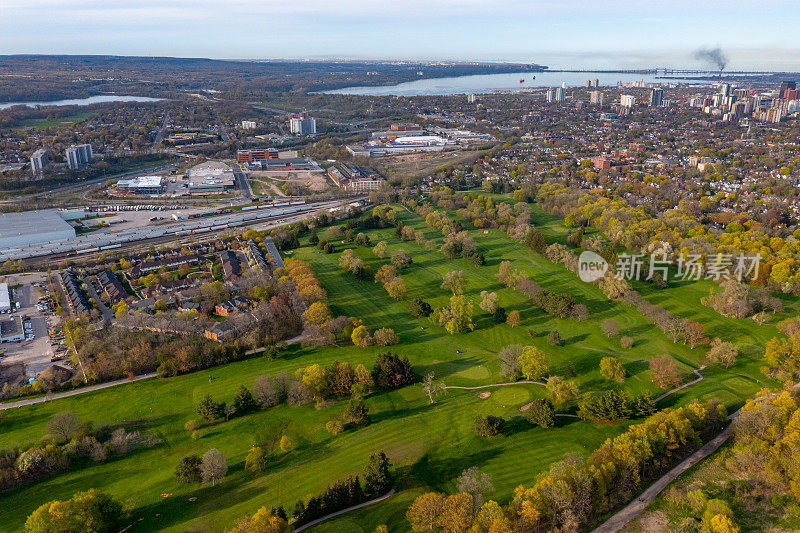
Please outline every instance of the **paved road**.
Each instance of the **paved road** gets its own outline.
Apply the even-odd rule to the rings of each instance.
[[[96,278],[93,275],[91,278],[87,277],[83,280],[86,285],[90,297],[95,300],[102,316],[103,321],[112,321],[114,317],[113,312],[105,304],[101,298],[95,287]]]
[[[378,498],[342,510],[322,517],[297,528],[293,531],[297,533],[320,523],[331,518],[341,515],[345,513],[365,507],[384,500],[390,497],[395,493],[395,489],[393,489],[386,494]]]
[[[126,378],[119,380],[92,385],[73,390],[33,398],[25,399],[7,403],[0,403],[0,410],[5,410],[44,402],[78,395],[85,393],[103,389],[136,381],[154,378],[158,376],[158,372],[153,372],[146,374],[136,376],[131,380]]]
[[[241,191],[243,197],[250,200],[253,196],[252,191],[250,187],[249,181],[244,173],[241,169],[238,164],[233,164],[233,169],[236,181]]]

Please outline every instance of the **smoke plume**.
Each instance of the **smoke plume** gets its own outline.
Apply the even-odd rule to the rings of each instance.
[[[698,48],[694,53],[694,58],[714,66],[721,71],[727,66],[728,58],[719,46],[713,48],[705,47]]]

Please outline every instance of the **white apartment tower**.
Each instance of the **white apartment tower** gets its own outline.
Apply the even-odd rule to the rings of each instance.
[[[80,145],[73,145],[66,149],[65,154],[66,159],[69,169],[76,170],[85,165],[93,161],[93,152],[91,144],[82,144]]]

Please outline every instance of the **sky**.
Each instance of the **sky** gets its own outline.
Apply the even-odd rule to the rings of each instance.
[[[697,68],[707,66],[692,56],[696,48],[720,46],[729,58],[728,70],[800,70],[800,3],[796,0],[761,1],[717,0],[345,0],[0,0],[0,54],[90,54],[219,58],[224,59],[386,59],[500,61],[546,64],[552,68]]]

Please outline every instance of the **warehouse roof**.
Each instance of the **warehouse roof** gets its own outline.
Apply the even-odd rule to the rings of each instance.
[[[14,213],[8,213],[0,214],[0,242],[4,239],[11,239],[22,236],[33,236],[68,231],[74,236],[74,229],[64,220],[59,215],[56,210],[42,210],[38,211],[30,211]],[[34,239],[30,242],[41,242],[49,240],[48,238],[43,238],[39,240]]]

